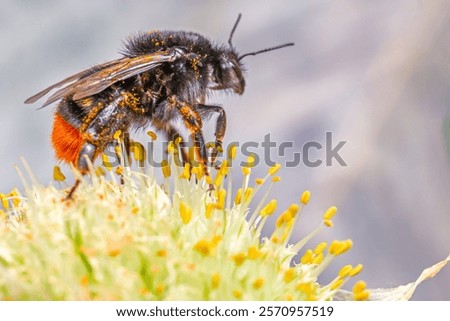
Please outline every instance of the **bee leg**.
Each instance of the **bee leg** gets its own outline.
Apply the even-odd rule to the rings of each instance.
[[[87,157],[92,162],[93,162],[96,154],[97,147],[93,144],[92,143],[86,142],[82,147],[79,153],[77,162],[76,166],[79,171],[84,175],[88,172],[88,162]],[[78,178],[77,178],[73,186],[66,197],[66,201],[72,199],[75,192],[81,182],[82,181]]]
[[[186,165],[185,164],[190,162],[188,155],[182,145],[182,137],[180,133],[176,130],[176,128],[171,125],[170,125],[166,128],[165,132],[169,143],[171,141],[175,143],[178,139],[180,144],[179,144],[178,148],[181,154],[181,156],[182,166]],[[175,161],[177,165],[179,160],[178,157]]]
[[[207,166],[207,153],[202,131],[202,120],[198,111],[190,105],[186,103],[177,101],[176,98],[171,97],[170,102],[175,105],[178,110],[182,116],[184,124],[189,131],[194,143],[194,149],[197,156],[206,176],[209,177],[209,172]],[[209,187],[210,190],[215,189],[211,183]]]
[[[211,165],[214,165],[217,156],[219,152],[223,152],[222,144],[226,129],[226,115],[225,111],[221,106],[207,105],[197,105],[197,109],[202,116],[207,117],[211,116],[212,113],[217,113],[218,115],[216,120],[215,131],[215,135],[216,139],[215,142],[215,146],[212,152],[210,162],[211,160]]]

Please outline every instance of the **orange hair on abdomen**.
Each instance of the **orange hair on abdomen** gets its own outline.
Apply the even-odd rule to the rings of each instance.
[[[79,131],[66,121],[59,113],[55,113],[53,124],[53,127],[51,135],[51,141],[58,159],[71,163],[75,166],[77,166],[77,162],[80,151],[83,144],[83,140]]]

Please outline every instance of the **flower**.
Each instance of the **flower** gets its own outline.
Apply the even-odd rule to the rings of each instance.
[[[223,166],[215,173],[215,177],[208,179],[200,168],[176,167],[172,158],[162,169],[164,184],[160,184],[151,171],[135,171],[123,166],[119,172],[120,178],[106,165],[111,174],[109,179],[105,177],[105,170],[92,170],[90,178],[83,178],[73,200],[65,200],[65,192],[52,186],[42,186],[35,183],[26,189],[24,197],[15,189],[7,194],[0,194],[3,209],[0,213],[0,300],[266,300],[297,300],[370,299],[372,290],[367,290],[364,281],[355,282],[352,293],[339,290],[362,270],[362,265],[344,265],[334,280],[320,285],[317,278],[333,261],[335,257],[351,249],[352,240],[335,240],[329,244],[322,242],[308,248],[311,238],[332,224],[331,220],[337,211],[335,206],[326,210],[319,227],[295,244],[290,244],[290,237],[303,209],[310,200],[310,191],[304,191],[297,202],[279,213],[276,200],[267,201],[271,189],[280,179],[273,179],[280,165],[269,169],[266,177],[259,179],[253,187],[249,185],[252,162],[243,169],[243,184],[233,196],[231,178],[225,178],[229,169]],[[262,237],[261,232],[270,215],[278,217],[271,237]],[[65,178],[59,168],[55,168],[55,180],[60,181]],[[259,204],[253,204],[255,195],[265,189]],[[214,183],[214,192],[209,189],[209,183]],[[298,253],[301,259],[294,259]]]

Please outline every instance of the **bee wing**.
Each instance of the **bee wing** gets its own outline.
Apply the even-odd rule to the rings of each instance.
[[[72,94],[74,100],[78,100],[99,93],[113,84],[118,81],[124,80],[133,76],[152,69],[159,66],[163,63],[173,61],[180,56],[181,52],[175,49],[168,51],[163,51],[135,57],[130,57],[121,58],[92,68],[98,70],[94,72],[90,69],[85,70],[62,81],[51,86],[26,100],[25,103],[32,103],[39,99],[55,88],[61,87],[62,85],[69,84],[58,90],[44,103],[43,107]]]

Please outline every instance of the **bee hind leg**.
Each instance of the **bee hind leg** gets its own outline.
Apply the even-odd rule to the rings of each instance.
[[[84,175],[88,172],[89,168],[88,163],[94,161],[96,154],[97,147],[94,144],[87,142],[81,147],[81,149],[79,153],[76,168]],[[81,181],[78,177],[74,184],[66,197],[66,201],[72,199],[75,192],[79,185],[80,185]]]

